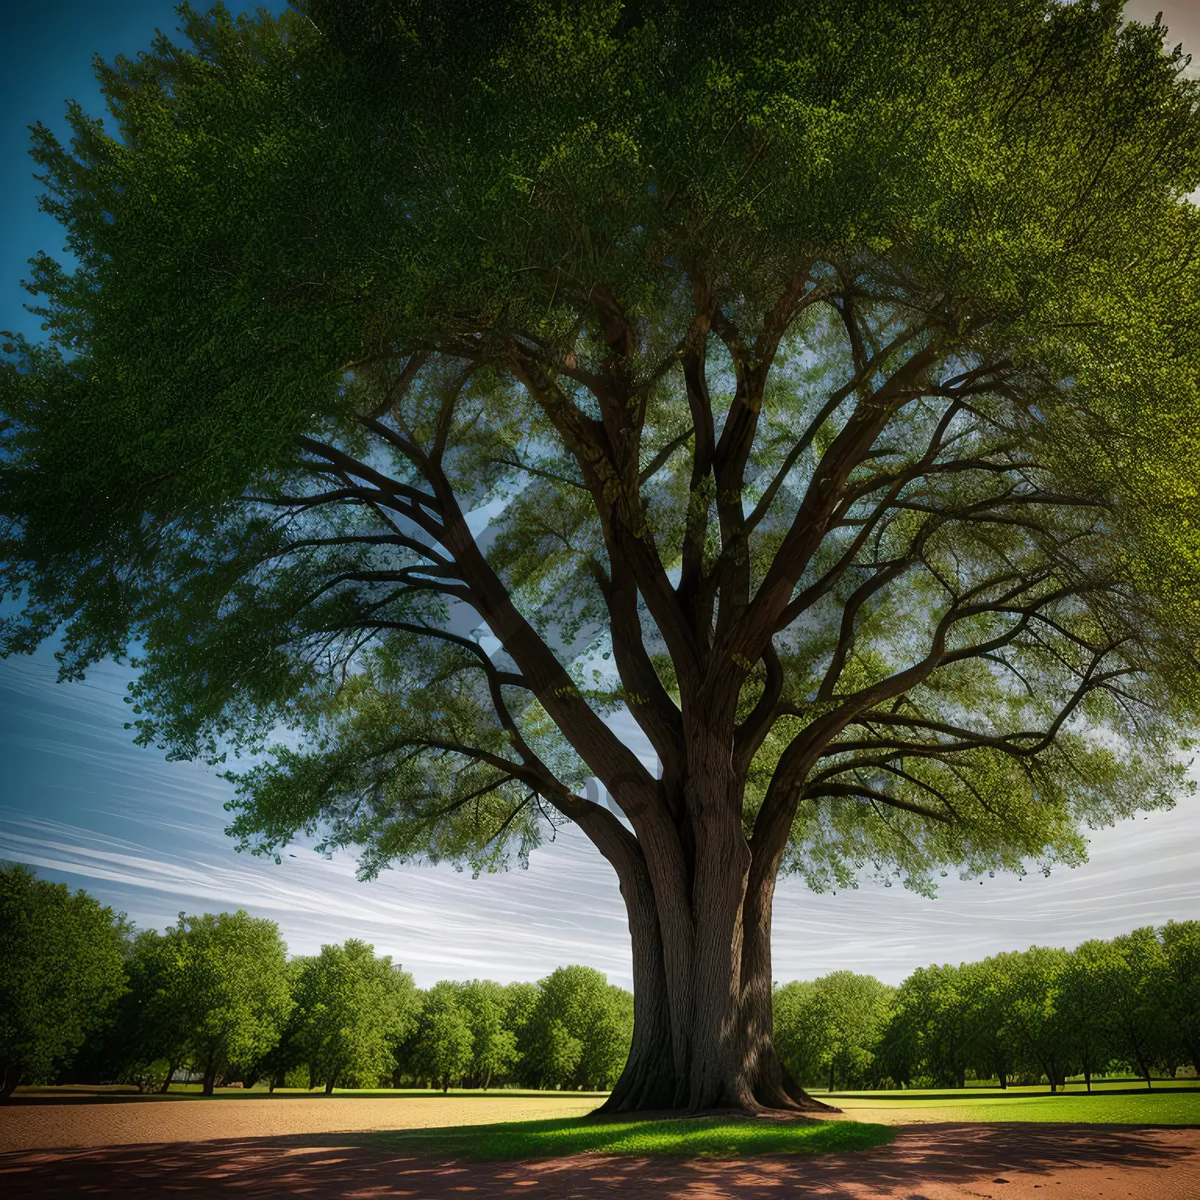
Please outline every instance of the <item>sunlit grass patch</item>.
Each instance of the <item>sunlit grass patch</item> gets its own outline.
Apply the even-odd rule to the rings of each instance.
[[[1152,1125],[1200,1125],[1200,1089],[1164,1089],[1160,1091],[1119,1094],[1097,1092],[1090,1095],[1085,1093],[1012,1095],[1003,1099],[988,1099],[975,1096],[896,1100],[865,1096],[837,1098],[836,1102],[847,1114],[899,1124],[909,1121],[1042,1122]]]
[[[811,1155],[864,1149],[890,1141],[894,1132],[886,1126],[853,1122],[782,1122],[724,1117],[606,1122],[586,1117],[502,1123],[489,1125],[390,1132],[374,1138],[391,1150],[490,1160],[547,1158],[590,1153],[633,1156],[650,1155],[733,1157],[786,1153]]]

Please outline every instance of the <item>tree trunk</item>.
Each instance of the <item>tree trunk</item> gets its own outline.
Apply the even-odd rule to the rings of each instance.
[[[1092,1089],[1091,1084],[1091,1073],[1089,1065],[1085,1065],[1084,1070],[1086,1090],[1090,1094]]]
[[[10,1098],[19,1082],[22,1074],[21,1068],[12,1064],[4,1064],[0,1070],[0,1100],[6,1100]]]
[[[159,1091],[160,1095],[167,1093],[174,1074],[179,1064],[174,1060],[169,1060],[167,1072]]]
[[[333,1094],[335,1083],[335,1079],[332,1075],[327,1080],[325,1085],[324,1094],[329,1097]]]
[[[730,806],[717,796],[711,806],[713,820],[704,819],[704,796],[694,808],[701,814],[694,827],[686,825],[680,840],[686,848],[694,837],[689,888],[680,888],[679,872],[657,859],[654,841],[638,831],[643,850],[620,845],[606,855],[616,868],[627,910],[632,945],[635,1019],[631,1050],[624,1069],[600,1112],[741,1110],[752,1114],[770,1110],[839,1111],[809,1096],[792,1078],[774,1050],[770,943],[772,902],[778,862],[755,861],[748,850],[740,819],[721,821]]]

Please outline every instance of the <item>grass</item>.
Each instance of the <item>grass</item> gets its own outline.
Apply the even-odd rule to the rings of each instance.
[[[597,1121],[584,1117],[392,1132],[367,1136],[372,1143],[392,1151],[489,1160],[522,1160],[593,1153],[624,1156],[673,1155],[692,1157],[734,1157],[787,1153],[811,1155],[859,1150],[886,1143],[895,1135],[887,1126],[849,1121],[815,1122],[778,1122],[719,1117],[666,1120]]]
[[[1106,1092],[1055,1094],[1039,1093],[1011,1094],[1002,1099],[980,1094],[950,1097],[941,1092],[922,1099],[913,1093],[900,1093],[905,1099],[894,1099],[898,1093],[838,1097],[835,1101],[848,1116],[902,1123],[910,1121],[1021,1122],[1068,1122],[1147,1125],[1200,1126],[1200,1089],[1192,1087],[1134,1093]]]
[[[942,1087],[928,1089],[836,1090],[831,1093],[822,1088],[809,1088],[813,1095],[831,1098],[834,1103],[846,1098],[858,1097],[905,1102],[914,1099],[938,1099],[955,1100],[970,1097],[986,1098],[998,1101],[1017,1096],[1050,1095],[1049,1086],[1044,1082],[1028,1085],[1011,1084],[1004,1090],[995,1083],[984,1082],[969,1085],[963,1089]],[[1092,1081],[1092,1093],[1124,1092],[1129,1093],[1147,1093],[1145,1079],[1130,1077],[1111,1077]],[[1200,1081],[1189,1076],[1172,1079],[1154,1079],[1152,1090],[1193,1090],[1200,1093]],[[1057,1094],[1087,1094],[1087,1088],[1082,1078],[1071,1078]]]

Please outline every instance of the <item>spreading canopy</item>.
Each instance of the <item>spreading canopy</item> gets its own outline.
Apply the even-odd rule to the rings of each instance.
[[[268,854],[300,832],[361,849],[367,874],[394,860],[450,859],[488,870],[525,855],[557,819],[575,819],[618,869],[635,926],[635,971],[665,953],[677,1074],[696,1063],[692,1097],[710,1094],[684,1010],[711,1032],[737,1025],[701,996],[718,942],[734,948],[726,998],[769,992],[769,889],[781,867],[826,887],[870,871],[928,891],[940,870],[982,871],[1081,858],[1083,827],[1170,803],[1184,786],[1178,753],[1196,713],[1200,604],[1200,348],[1198,95],[1159,26],[1123,25],[1119,5],[1022,0],[789,0],[719,5],[511,0],[460,6],[406,0],[308,1],[281,17],[183,13],[186,40],[99,67],[111,124],[72,108],[70,148],[37,126],[34,151],[78,268],[34,263],[48,343],[12,339],[3,375],[3,545],[8,587],[26,602],[4,627],[7,650],[27,649],[62,626],[64,674],[137,643],[139,737],[185,757],[259,748],[287,730],[271,759],[241,774],[232,831]],[[630,824],[586,796],[589,775],[607,787]]]

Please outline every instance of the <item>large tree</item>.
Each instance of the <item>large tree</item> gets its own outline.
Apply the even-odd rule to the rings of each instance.
[[[805,1105],[771,1046],[771,904],[781,870],[821,887],[867,875],[929,891],[939,870],[977,872],[1083,859],[1082,828],[1171,803],[1184,784],[1176,753],[1195,710],[1200,593],[1197,211],[1186,197],[1200,182],[1198,95],[1159,27],[1124,24],[1115,0],[755,0],[751,3],[306,0],[281,17],[183,13],[184,40],[96,67],[112,114],[108,126],[72,106],[70,147],[38,125],[33,150],[77,265],[36,258],[31,283],[49,334],[44,345],[13,338],[1,385],[5,585],[27,602],[6,624],[5,648],[26,651],[61,626],[64,677],[137,644],[137,736],[179,756],[216,758],[281,738],[273,759],[241,774],[231,832],[268,855],[299,834],[361,849],[364,874],[400,860],[458,860],[483,871],[524,856],[556,821],[573,820],[617,871],[632,930],[637,1030],[610,1109]],[[587,778],[597,778],[624,815],[588,798]]]

